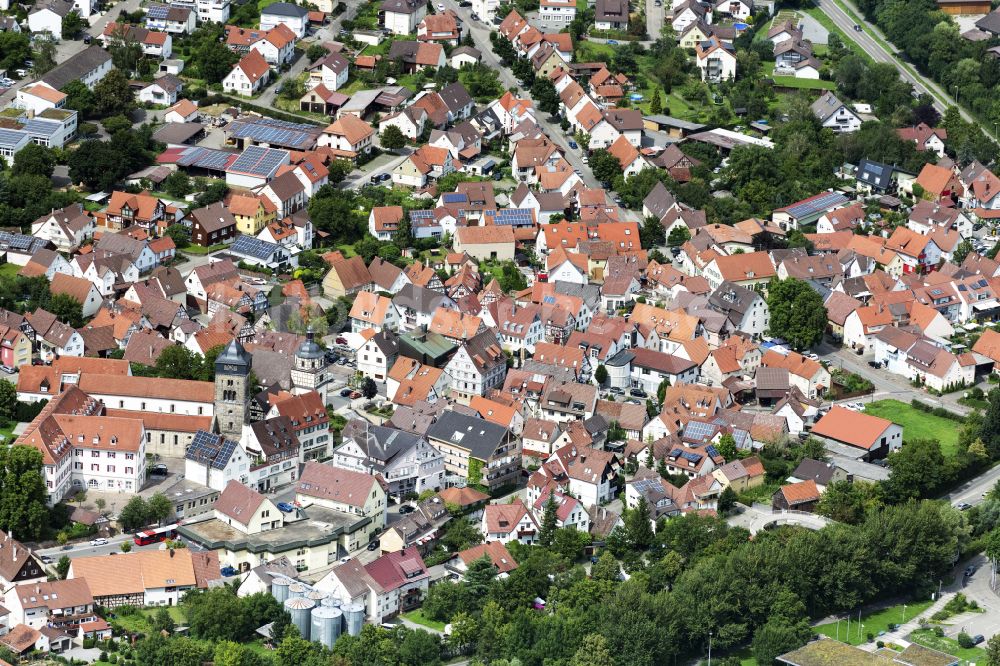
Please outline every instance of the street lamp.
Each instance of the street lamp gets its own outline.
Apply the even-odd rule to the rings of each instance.
[[[713,635],[711,631],[709,633],[708,660],[708,666],[711,666],[711,659],[712,641],[712,637]]]
[[[903,604],[902,617],[902,623],[905,624],[906,620],[905,621],[906,604]]]

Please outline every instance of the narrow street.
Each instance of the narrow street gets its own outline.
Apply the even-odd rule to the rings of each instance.
[[[335,40],[341,28],[342,22],[353,18],[358,8],[357,4],[353,3],[348,5],[346,10],[330,22],[319,29],[309,38],[299,43],[302,51],[287,72],[282,73],[275,84],[268,86],[259,98],[255,100],[256,104],[278,108],[273,104],[277,95],[278,82],[283,81],[287,78],[293,79],[303,73],[310,63],[304,52],[314,43],[321,44],[325,42]]]
[[[507,68],[502,65],[492,49],[490,38],[491,26],[471,18],[471,9],[459,7],[457,0],[443,0],[446,7],[454,11],[460,16],[465,30],[469,31],[483,56],[483,63],[499,72],[501,82],[505,88],[518,88],[524,96],[530,97],[530,92],[521,88],[520,84]],[[584,154],[582,150],[570,150],[565,134],[558,123],[554,123],[539,110],[536,103],[535,117],[538,124],[548,136],[561,150],[572,167],[581,172],[584,183],[588,188],[599,188],[600,184],[582,161]]]
[[[933,81],[919,74],[915,75],[910,71],[916,72],[916,67],[904,66],[898,51],[877,27],[866,21],[862,24],[863,30],[858,32],[854,28],[855,22],[847,12],[838,4],[838,0],[815,0],[815,5],[825,13],[834,23],[839,28],[863,50],[877,62],[893,64],[898,70],[901,77],[912,85],[918,93],[927,93],[933,98],[935,107],[942,115],[947,107],[955,105],[955,101]],[[855,16],[863,17],[862,13],[848,0],[842,0]],[[972,117],[960,107],[962,118],[972,122]],[[890,46],[891,52],[872,36],[873,34]]]

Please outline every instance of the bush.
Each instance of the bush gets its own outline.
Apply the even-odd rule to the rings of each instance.
[[[937,416],[959,422],[965,422],[965,417],[941,407],[935,407],[914,398],[911,402],[911,406],[921,411]]]
[[[108,662],[108,655],[106,651],[101,651],[99,656],[99,660],[103,662]]]
[[[966,649],[970,649],[975,645],[972,639],[968,634],[964,632],[960,632],[957,638],[959,644],[961,648]]]
[[[934,634],[938,637],[942,637],[944,636],[944,632],[943,627],[938,626],[933,629]]]

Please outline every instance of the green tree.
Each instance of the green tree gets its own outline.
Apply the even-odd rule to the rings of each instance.
[[[821,341],[827,324],[827,312],[821,296],[804,281],[792,278],[784,280],[772,279],[768,287],[767,304],[770,312],[769,333],[775,337],[780,337],[788,341],[794,349],[799,350],[809,348]]]
[[[395,125],[388,125],[380,135],[380,140],[382,148],[389,150],[395,150],[403,148],[407,143],[407,138],[399,128]]]
[[[139,528],[144,527],[149,523],[149,513],[147,504],[145,499],[140,496],[134,496],[129,501],[121,510],[118,517],[118,522],[124,531],[131,532]]]
[[[738,458],[738,449],[734,438],[730,433],[725,433],[720,438],[715,447],[719,454],[728,462],[730,462]]]
[[[172,502],[162,493],[156,493],[147,500],[147,513],[149,521],[154,521],[161,523],[171,515],[173,508]]]
[[[29,143],[15,155],[12,171],[12,175],[35,175],[50,178],[56,165],[56,157],[51,149],[34,143]]]
[[[661,98],[661,94],[659,89],[655,89],[653,92],[652,99],[650,105],[650,113],[655,115],[662,113],[663,109]]]
[[[642,247],[648,249],[652,249],[662,245],[665,239],[665,234],[663,226],[657,217],[653,216],[646,217],[640,230],[640,238]]]
[[[589,164],[595,176],[599,181],[611,183],[618,177],[622,175],[622,167],[618,159],[610,154],[606,149],[596,149],[590,155],[589,160]]]
[[[607,639],[601,634],[595,633],[584,636],[579,648],[575,653],[570,662],[570,666],[614,666],[615,662],[609,649]]]
[[[501,274],[498,279],[499,284],[505,292],[520,291],[527,288],[527,282],[524,276],[513,261],[504,261],[501,267]]]
[[[65,103],[65,108],[77,111],[81,118],[86,118],[92,116],[95,106],[95,102],[94,93],[84,84],[78,80],[72,80],[61,91],[67,95]]]
[[[673,227],[667,237],[667,244],[672,247],[678,247],[682,245],[691,238],[691,234],[688,228],[682,224],[677,226]]]
[[[115,115],[123,115],[128,116],[135,109],[135,97],[127,77],[121,70],[114,68],[94,86],[95,110],[100,118]]]
[[[132,543],[128,541],[123,541],[120,545],[120,551],[123,553],[127,553],[131,552],[132,548]]]
[[[718,505],[718,510],[720,514],[725,514],[734,508],[737,500],[737,495],[731,486],[726,486],[726,487],[719,496]]]
[[[314,43],[310,45],[306,51],[306,57],[310,62],[314,62],[329,55],[328,49],[321,44],[317,43]]]
[[[1000,454],[1000,389],[995,388],[988,393],[988,406],[984,414],[979,428],[978,437],[984,444],[991,458],[996,459]]]
[[[190,231],[182,224],[173,224],[168,226],[164,234],[172,239],[177,247],[181,249],[187,247],[190,243]]]
[[[173,345],[165,348],[158,358],[155,365],[157,376],[162,378],[177,379],[193,379],[200,369],[201,363],[196,354],[181,345]]]
[[[34,52],[33,56],[34,64],[32,71],[36,78],[39,78],[56,66],[56,44],[54,38],[45,33],[34,36]]]
[[[212,40],[203,42],[198,48],[193,55],[192,61],[201,77],[209,84],[221,82],[239,59],[238,55],[226,47],[224,43]]]
[[[335,184],[342,182],[351,172],[354,168],[353,162],[345,159],[335,159],[328,165],[329,177],[329,182]]]
[[[986,650],[986,660],[987,666],[1000,666],[1000,634],[996,634],[987,641]]]
[[[889,455],[888,462],[892,474],[882,484],[887,500],[896,503],[901,503],[909,499],[915,499],[932,496],[951,479],[950,469],[942,453],[939,441],[926,439],[917,439],[907,442],[905,446]]]
[[[18,401],[16,388],[13,383],[6,380],[0,380],[0,419],[7,421],[13,420],[17,410]]]
[[[555,500],[554,492],[550,492],[543,509],[542,522],[538,534],[538,543],[545,548],[551,546],[554,535],[557,528],[557,510],[558,506]]]
[[[153,617],[151,624],[154,631],[160,632],[164,631],[172,634],[176,626],[175,622],[168,609],[164,607],[158,608]]]
[[[64,555],[57,561],[56,568],[57,575],[60,580],[65,579],[68,574],[72,562],[68,556]]]
[[[191,598],[187,609],[190,629],[193,636],[200,639],[217,641],[226,640],[240,641],[248,637],[245,630],[248,618],[244,601],[237,597],[234,590],[226,587],[212,589]],[[249,618],[253,624],[255,618]]]
[[[42,469],[42,455],[40,451],[31,447],[16,445],[8,447],[0,447],[0,528],[14,538],[21,540],[34,540],[39,538],[48,520],[49,511],[46,506],[47,491]]]
[[[186,196],[192,192],[192,183],[190,177],[183,171],[178,170],[171,173],[163,182],[162,187],[166,193],[175,198],[180,199]]]
[[[803,620],[792,622],[781,619],[771,619],[757,630],[754,634],[752,645],[753,654],[758,664],[773,664],[776,658],[780,655],[800,647],[810,640],[811,633],[808,623]]]
[[[531,96],[537,105],[540,111],[554,116],[559,113],[561,101],[553,83],[546,77],[537,77],[531,88]]]
[[[409,248],[413,243],[411,224],[405,216],[400,222],[397,229],[392,233],[392,243],[399,248]]]
[[[75,39],[80,32],[89,24],[82,19],[77,11],[73,10],[66,15],[62,20],[62,24],[61,28],[62,38],[70,40]]]
[[[617,582],[621,574],[619,562],[610,551],[605,550],[599,557],[597,562],[592,565],[591,572],[592,579],[600,581]]]
[[[640,496],[635,507],[624,512],[624,526],[627,542],[632,550],[641,551],[648,549],[653,543],[654,536],[649,514],[649,507],[644,496]]]
[[[597,368],[594,373],[594,378],[601,387],[608,381],[608,372],[603,364],[599,364]]]
[[[362,394],[366,399],[371,400],[377,393],[377,386],[371,377],[365,377],[361,385],[361,390]]]

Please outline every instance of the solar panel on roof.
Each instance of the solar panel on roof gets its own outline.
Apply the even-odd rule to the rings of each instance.
[[[24,139],[28,137],[27,133],[19,130],[5,129],[0,129],[0,145],[12,147],[16,146],[21,143]]]
[[[169,7],[162,5],[152,5],[147,8],[147,17],[149,18],[162,20],[167,18],[169,10]]]
[[[251,236],[243,235],[237,238],[231,247],[231,251],[262,260],[268,260],[280,246]]]
[[[447,193],[443,195],[443,199],[444,203],[458,203],[467,202],[468,200],[465,194],[459,193]]]
[[[845,196],[837,192],[827,192],[814,198],[793,204],[786,209],[789,214],[797,218],[805,217],[827,209],[846,204],[848,200]]]
[[[198,430],[186,452],[186,457],[195,461],[209,464],[216,469],[223,469],[238,445],[232,441],[205,431]]]

